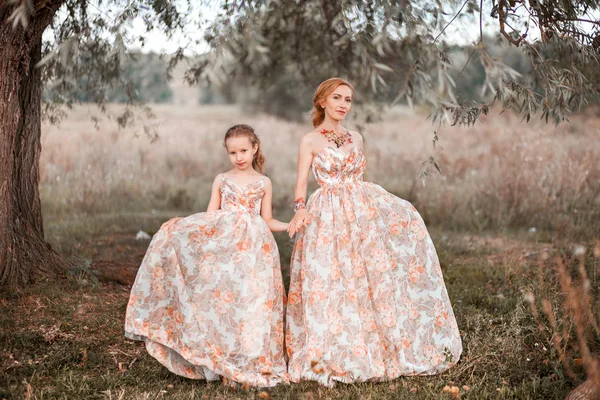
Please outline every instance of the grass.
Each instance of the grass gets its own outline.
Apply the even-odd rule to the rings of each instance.
[[[0,398],[53,399],[322,399],[561,399],[586,376],[575,333],[555,348],[556,330],[574,330],[573,312],[559,312],[564,297],[549,265],[544,272],[548,279],[540,281],[540,256],[572,253],[574,245],[592,247],[600,229],[600,159],[600,118],[592,113],[574,117],[570,125],[550,126],[536,122],[523,126],[509,114],[495,115],[473,129],[441,129],[436,156],[444,174],[432,176],[424,187],[417,178],[421,162],[433,152],[430,143],[433,127],[420,116],[392,110],[382,121],[362,127],[369,164],[366,178],[413,202],[425,218],[436,245],[465,348],[459,364],[442,375],[428,377],[404,377],[391,382],[339,385],[330,390],[309,382],[263,390],[235,390],[219,384],[188,380],[170,373],[146,353],[143,344],[124,339],[123,324],[129,290],[149,242],[134,240],[138,229],[152,234],[167,218],[205,210],[213,175],[229,167],[220,143],[227,126],[244,121],[255,127],[262,138],[269,176],[274,181],[274,215],[285,221],[291,214],[297,143],[309,126],[284,122],[267,116],[244,116],[234,107],[159,106],[155,108],[161,139],[152,145],[140,132],[141,126],[121,131],[105,120],[97,131],[89,117],[94,112],[82,106],[76,109],[61,125],[44,127],[40,186],[47,239],[59,253],[76,260],[75,267],[62,277],[48,278],[16,291],[0,290]],[[534,317],[526,294],[549,300],[560,316],[558,328],[549,327],[543,312]],[[284,234],[276,234],[287,284],[291,244]],[[587,255],[588,275],[597,287],[598,259]],[[595,357],[600,344],[594,335],[584,337]]]
[[[66,249],[68,243],[79,243],[63,254],[79,257],[81,263],[64,277],[45,280],[16,292],[2,292],[0,299],[0,357],[2,361],[0,379],[0,398],[63,399],[91,398],[140,399],[168,398],[177,399],[252,399],[269,397],[275,399],[407,399],[416,397],[425,399],[452,398],[451,394],[444,392],[444,386],[457,387],[461,399],[562,399],[576,382],[563,374],[559,356],[552,346],[548,335],[539,331],[523,294],[537,274],[537,257],[527,255],[553,246],[547,243],[489,235],[478,236],[453,234],[436,228],[432,230],[463,341],[464,352],[459,364],[444,374],[430,377],[404,377],[391,382],[342,385],[329,390],[311,382],[264,390],[236,390],[217,384],[190,380],[173,375],[146,353],[143,344],[124,339],[123,322],[130,287],[148,242],[135,240],[135,229],[126,230],[127,219],[105,217],[106,229],[97,230],[99,215],[91,219],[53,225],[54,246]],[[158,228],[163,216],[134,216],[151,232]],[[277,237],[283,255],[290,250],[290,241]],[[574,366],[578,377],[584,372]]]

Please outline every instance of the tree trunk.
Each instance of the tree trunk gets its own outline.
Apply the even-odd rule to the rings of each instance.
[[[30,282],[37,274],[59,271],[65,264],[61,259],[44,240],[44,234],[38,185],[39,181],[39,160],[41,148],[41,102],[42,86],[40,70],[34,66],[41,58],[42,34],[63,1],[54,1],[30,17],[27,30],[20,25],[15,29],[6,19],[12,10],[0,6],[0,285],[18,285]]]

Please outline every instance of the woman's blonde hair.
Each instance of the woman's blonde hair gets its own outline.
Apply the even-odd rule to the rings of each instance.
[[[253,147],[257,144],[257,150],[253,157],[252,165],[255,170],[262,174],[265,162],[265,158],[262,153],[260,145],[260,140],[251,126],[244,124],[239,124],[231,127],[227,130],[223,143],[226,148],[227,139],[238,137],[248,137]]]
[[[321,83],[318,87],[314,95],[313,100],[313,108],[311,112],[313,125],[315,127],[321,124],[324,120],[325,116],[325,112],[323,108],[320,103],[326,99],[337,87],[344,85],[350,88],[354,97],[354,88],[352,84],[341,78],[333,77]]]

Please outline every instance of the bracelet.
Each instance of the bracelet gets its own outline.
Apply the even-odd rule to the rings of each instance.
[[[299,198],[295,200],[295,203],[294,212],[296,212],[302,209],[305,209],[306,204],[304,199],[303,198]]]

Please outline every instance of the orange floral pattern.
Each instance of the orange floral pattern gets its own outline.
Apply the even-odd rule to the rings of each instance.
[[[283,322],[285,297],[276,243],[266,223],[260,216],[261,201],[264,194],[264,179],[243,188],[223,177],[220,188],[222,201],[220,210],[167,221],[154,236],[136,277],[128,304],[125,323],[125,335],[132,339],[145,341],[148,352],[174,373],[193,379],[217,380],[221,376],[238,383],[254,386],[271,386],[288,381],[284,350]]]
[[[359,147],[353,146],[348,150],[327,147],[314,157],[312,169],[320,188],[310,197],[306,208],[312,220],[296,238],[291,263],[291,281],[288,295],[286,345],[289,358],[288,372],[293,383],[307,378],[331,387],[336,381],[346,382],[390,380],[402,375],[435,374],[448,369],[458,361],[462,351],[460,335],[447,293],[436,251],[420,215],[410,203],[387,192],[378,185],[362,181],[367,161]]]

